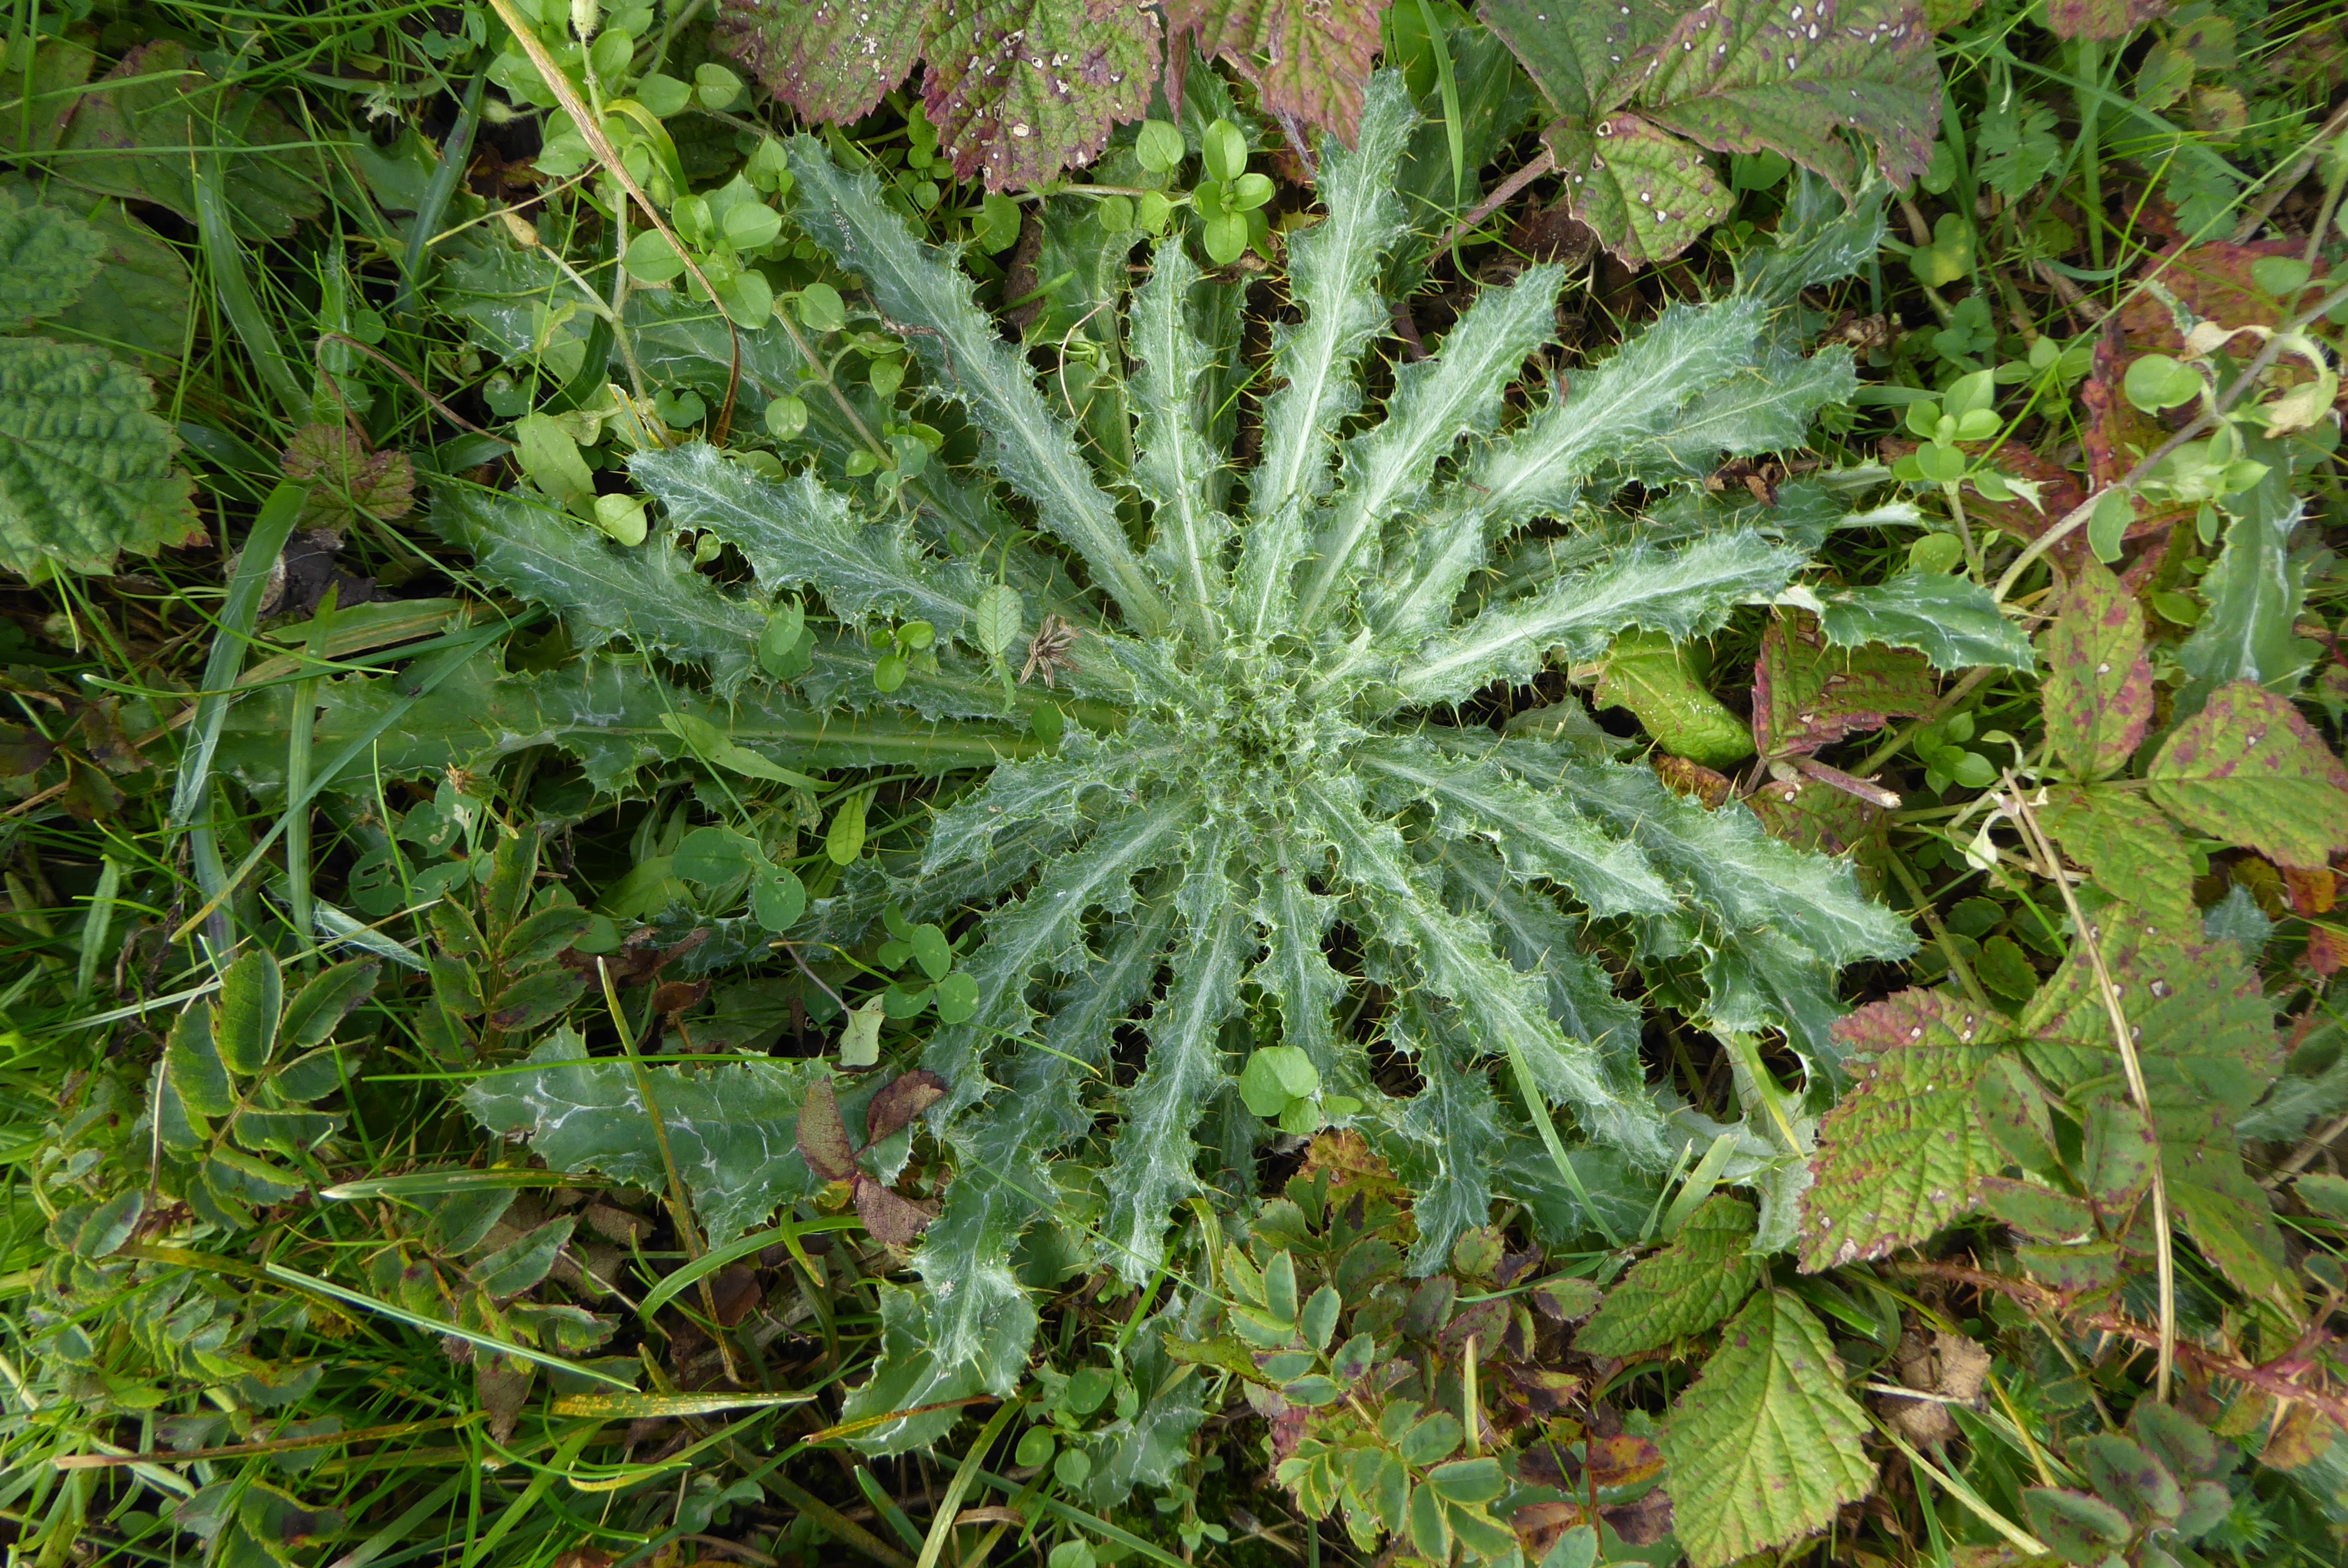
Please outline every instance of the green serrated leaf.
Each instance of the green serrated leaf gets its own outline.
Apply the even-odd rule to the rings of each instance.
[[[2153,711],[2152,674],[2145,649],[2142,610],[2132,596],[2107,569],[2091,563],[2080,571],[2044,640],[2048,671],[2041,690],[2048,734],[2063,759],[2083,780],[2094,780],[2120,771],[2141,743]]]
[[[1720,1194],[1707,1200],[1691,1214],[1672,1244],[1640,1262],[1610,1291],[1595,1315],[1575,1333],[1574,1345],[1587,1354],[1622,1357],[1653,1349],[1702,1332],[1736,1311],[1761,1276],[1761,1260],[1750,1254],[1756,1222],[1756,1210],[1740,1199]]]
[[[2036,655],[2018,626],[2004,617],[1989,590],[1970,579],[1952,575],[1907,572],[1876,587],[1838,590],[1825,594],[1818,618],[1828,641],[1844,648],[1874,641],[1922,651],[1936,668],[1946,671],[1982,666],[2029,671],[2035,669]]]
[[[2348,846],[2348,770],[2287,700],[2246,681],[2218,688],[2202,711],[2176,728],[2147,772],[2150,798],[2188,827],[2228,843],[2249,847],[2284,866],[2317,867]]]
[[[170,425],[150,412],[154,392],[143,376],[95,349],[36,338],[0,339],[0,567],[35,575],[58,569],[107,574],[122,550],[146,555],[200,532],[187,477],[173,466],[179,440]]]
[[[96,228],[59,208],[43,203],[26,204],[11,192],[0,192],[0,322],[13,329],[62,313],[78,299],[98,272],[104,241]]]
[[[722,1245],[746,1233],[782,1204],[809,1194],[819,1184],[791,1143],[770,1135],[772,1128],[795,1126],[808,1082],[829,1068],[821,1061],[760,1061],[705,1071],[675,1067],[649,1068],[673,1157],[712,1246]],[[667,1172],[631,1064],[617,1059],[591,1060],[578,1033],[565,1028],[533,1050],[520,1065],[533,1070],[479,1079],[465,1092],[465,1107],[485,1129],[498,1135],[529,1140],[533,1152],[551,1170],[599,1173],[655,1192],[667,1189]]]
[[[1863,1499],[1873,1489],[1877,1473],[1860,1440],[1870,1430],[1864,1413],[1845,1390],[1843,1368],[1822,1325],[1791,1293],[1769,1288],[1759,1293],[1724,1331],[1722,1346],[1667,1417],[1657,1442],[1671,1468],[1666,1486],[1673,1505],[1674,1533],[1694,1568],[1715,1568],[1826,1529],[1842,1505]]]
[[[212,1041],[221,1061],[231,1072],[249,1078],[265,1071],[277,1043],[283,1002],[283,979],[275,958],[264,949],[255,948],[240,958],[224,975],[211,1025]]]
[[[1066,6],[1042,0],[973,0],[932,10],[923,33],[924,108],[960,180],[983,176],[989,190],[1035,187],[1099,153],[1113,125],[1143,118],[1159,67],[1161,26],[1156,12],[1135,7]]]
[[[1339,0],[1324,5],[1301,0],[1179,0],[1167,10],[1170,45],[1179,48],[1183,34],[1191,35],[1202,57],[1223,59],[1257,87],[1265,111],[1352,144],[1355,138],[1373,63],[1380,48],[1380,16],[1386,7],[1382,0]]]
[[[1569,173],[1570,200],[1575,216],[1595,231],[1610,251],[1633,266],[1666,261],[1680,254],[1734,206],[1734,198],[1715,173],[1704,149],[1642,115],[1625,110],[1588,122],[1563,121],[1545,134],[1554,158]]]
[[[846,123],[863,117],[908,74],[918,57],[934,0],[890,0],[887,4],[832,5],[818,0],[723,0],[711,42],[753,70],[768,89],[808,120]]]
[[[1980,1180],[1999,1171],[2004,1159],[1977,1118],[1975,1084],[2013,1030],[2009,1021],[1948,993],[1909,990],[1860,1009],[1836,1026],[1837,1036],[1869,1061],[1854,1085],[1820,1122],[1811,1184],[1801,1197],[1801,1264],[1809,1271],[1875,1257],[1922,1242],[1972,1206]]]
[[[2196,864],[2189,846],[2170,819],[2137,792],[2100,788],[2050,790],[2046,804],[2039,808],[2039,821],[2065,854],[2085,866],[2104,891],[2134,904],[2162,928],[2188,931],[2199,918],[2191,893]]]

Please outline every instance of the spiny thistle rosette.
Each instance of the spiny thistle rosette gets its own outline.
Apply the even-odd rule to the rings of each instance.
[[[1199,1140],[1241,1163],[1269,1130],[1241,1109],[1232,1084],[1249,1039],[1299,1047],[1413,1185],[1422,1271],[1487,1215],[1507,1151],[1531,1148],[1553,1182],[1574,1134],[1657,1166],[1678,1146],[1642,1076],[1638,1014],[1582,944],[1593,920],[1643,955],[1684,958],[1715,1029],[1780,1028],[1824,1057],[1838,966],[1911,949],[1902,923],[1859,895],[1848,866],[1770,838],[1740,805],[1712,812],[1669,791],[1567,703],[1499,730],[1455,723],[1454,705],[1563,658],[1591,659],[1632,627],[1690,637],[1788,588],[1818,536],[1691,500],[1673,523],[1550,528],[1638,478],[1653,490],[1709,472],[1722,456],[1798,446],[1816,410],[1854,386],[1848,354],[1793,353],[1755,287],[1706,306],[1673,305],[1612,359],[1512,401],[1510,392],[1551,333],[1563,271],[1542,265],[1482,294],[1430,358],[1400,367],[1379,418],[1365,405],[1364,356],[1392,318],[1375,281],[1406,229],[1392,177],[1415,118],[1397,79],[1374,81],[1356,149],[1327,146],[1320,188],[1327,215],[1293,237],[1289,287],[1301,321],[1274,328],[1252,470],[1216,446],[1216,387],[1237,346],[1203,341],[1193,323],[1238,322],[1234,286],[1202,277],[1178,241],[1160,246],[1129,313],[1135,417],[1130,468],[1103,475],[970,295],[968,278],[811,138],[792,148],[798,223],[852,273],[922,361],[928,395],[966,404],[994,474],[1032,509],[1032,531],[997,506],[880,514],[806,473],[776,482],[706,445],[639,454],[632,470],[676,528],[714,534],[743,553],[765,594],[811,587],[848,635],[919,618],[936,626],[941,663],[882,697],[854,634],[829,642],[801,688],[815,702],[903,711],[956,766],[987,736],[1006,759],[937,814],[917,872],[892,891],[915,910],[983,907],[976,1016],[934,1031],[922,1061],[952,1087],[932,1119],[953,1151],[954,1181],[912,1260],[929,1288],[883,1293],[889,1359],[859,1407],[881,1412],[1014,1383],[1038,1319],[1012,1263],[1028,1228],[1077,1214],[1106,1264],[1138,1282],[1160,1266],[1174,1206],[1202,1189]],[[670,582],[675,612],[599,627],[675,654],[712,602],[760,625],[762,604],[726,599],[660,539],[624,552],[541,508],[474,503],[458,526],[490,575],[551,603],[581,598],[545,560],[588,560]],[[977,626],[1005,584],[1021,594],[1023,637],[1048,612],[1078,627],[1061,687],[1086,723],[1048,751],[1012,723],[1011,685]],[[1873,228],[1830,258],[1778,253],[1795,286],[1844,272]],[[1367,1034],[1416,1069],[1417,1092],[1390,1097],[1373,1074]],[[1147,1058],[1128,1083],[1108,1061],[1113,1029],[1129,1020],[1147,1034]],[[722,694],[751,680],[743,646],[710,664]],[[569,531],[571,542],[517,543],[526,528]],[[1090,1173],[1071,1150],[1106,1147]]]

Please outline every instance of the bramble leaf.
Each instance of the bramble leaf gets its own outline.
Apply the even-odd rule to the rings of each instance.
[[[1980,1178],[1995,1173],[2004,1160],[1976,1117],[1974,1084],[2013,1026],[1949,993],[1910,989],[1859,1009],[1836,1025],[1836,1036],[1870,1063],[1820,1123],[1811,1185],[1802,1197],[1801,1266],[1813,1270],[1879,1256],[1924,1240],[1971,1207]]]
[[[2143,739],[2153,708],[2152,674],[2145,649],[2142,610],[2135,599],[2106,569],[2091,562],[2079,572],[2044,641],[2048,669],[2041,692],[2048,733],[2065,762],[2084,780],[2108,776],[2123,768]]]
[[[1754,678],[1754,734],[1766,756],[1807,754],[1854,734],[1881,728],[1890,718],[1919,716],[1931,711],[1935,694],[1928,661],[1920,654],[1874,644],[1833,648],[1807,612],[1790,611],[1774,620],[1764,635]]]
[[[863,117],[912,69],[936,0],[722,0],[711,42],[753,71],[771,92],[808,120],[843,123]]]
[[[1671,1245],[1638,1263],[1607,1296],[1595,1315],[1575,1333],[1574,1348],[1589,1355],[1624,1357],[1662,1347],[1699,1333],[1734,1314],[1761,1276],[1761,1260],[1750,1253],[1756,1223],[1754,1207],[1740,1199],[1717,1194],[1694,1211]]]
[[[1169,45],[1180,48],[1183,33],[1192,34],[1201,56],[1223,59],[1257,87],[1265,110],[1275,117],[1292,118],[1312,131],[1333,134],[1350,147],[1355,139],[1372,67],[1380,46],[1380,21],[1389,0],[1178,0],[1167,8]]]
[[[1726,1327],[1720,1348],[1665,1419],[1658,1443],[1671,1467],[1666,1486],[1673,1505],[1674,1532],[1694,1568],[1715,1568],[1827,1528],[1841,1505],[1862,1499],[1873,1489],[1876,1472],[1860,1441],[1869,1430],[1866,1416],[1844,1389],[1844,1370],[1822,1325],[1797,1297],[1783,1290],[1765,1289]]]
[[[2348,770],[2286,699],[2247,681],[2219,687],[2200,712],[2177,726],[2147,772],[2151,798],[2187,826],[2224,842],[2247,846],[2286,866],[2318,867],[2348,845]]]
[[[2039,808],[2039,821],[2065,854],[2085,866],[2104,891],[2133,903],[2161,929],[2189,930],[2199,916],[2191,897],[2195,862],[2190,849],[2170,819],[2137,793],[2091,787],[2050,789],[2046,804]]]
[[[1065,0],[963,0],[932,9],[923,32],[924,108],[961,180],[983,173],[989,190],[1041,185],[1072,165],[1087,162],[1101,150],[1115,122],[1142,118],[1160,67],[1160,24],[1155,9],[1126,5],[1066,4]]]

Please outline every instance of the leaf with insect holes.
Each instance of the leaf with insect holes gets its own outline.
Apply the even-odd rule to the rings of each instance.
[[[2104,891],[2134,904],[2163,929],[2188,930],[2199,917],[2191,892],[2196,866],[2190,847],[2172,821],[2137,792],[2098,787],[2050,789],[2046,804],[2038,808],[2038,820],[2065,855],[2085,867]]]
[[[1570,170],[1568,198],[1575,216],[1597,233],[1609,251],[1632,266],[1665,261],[1681,253],[1734,206],[1734,197],[1716,177],[1704,152],[1627,109],[1586,125],[1567,120],[1544,133],[1557,163]]]
[[[1765,630],[1756,668],[1753,702],[1754,731],[1763,753],[1772,757],[1807,754],[1854,734],[1879,729],[1893,717],[1917,717],[1931,711],[1936,696],[1928,661],[1920,654],[1873,643],[1844,648],[1831,646],[1810,614],[1797,610],[1781,615]]]
[[[1974,1082],[2012,1030],[2009,1021],[1950,993],[1910,989],[1858,1009],[1835,1025],[1835,1036],[1869,1062],[1854,1085],[1820,1122],[1810,1187],[1801,1195],[1801,1266],[1810,1271],[1874,1257],[1923,1241],[1971,1207],[1979,1180],[1996,1173],[2004,1161],[1975,1114]]]
[[[95,348],[35,338],[0,339],[0,566],[22,575],[54,569],[108,574],[122,550],[144,555],[184,541],[201,528],[191,500],[190,479],[173,466],[179,444],[174,428],[152,412],[153,390],[146,377]]]
[[[1624,1357],[1653,1349],[1704,1331],[1735,1312],[1761,1275],[1760,1260],[1750,1254],[1756,1215],[1751,1204],[1724,1194],[1707,1199],[1688,1219],[1673,1243],[1635,1265],[1574,1337],[1574,1348],[1589,1355]]]
[[[1832,1522],[1839,1507],[1868,1496],[1877,1475],[1861,1442],[1869,1429],[1865,1413],[1845,1390],[1845,1372],[1822,1324],[1788,1291],[1765,1288],[1723,1332],[1722,1345],[1665,1419],[1657,1442],[1671,1468],[1665,1487],[1673,1506],[1673,1531],[1694,1568],[1715,1568],[1820,1531]]]
[[[2136,599],[2106,568],[2090,562],[2078,573],[2043,642],[2049,670],[2041,689],[2047,733],[2064,761],[2082,778],[2092,780],[2119,772],[2141,743],[2153,710],[2153,676],[2145,651],[2143,613]]]
[[[1222,59],[1257,87],[1265,111],[1282,119],[1292,118],[1313,132],[1333,134],[1350,147],[1355,140],[1371,69],[1380,46],[1380,20],[1390,0],[1177,0],[1166,8],[1170,42],[1178,48],[1185,32],[1194,36],[1201,56]]]
[[[911,72],[937,0],[721,0],[711,42],[752,70],[767,88],[807,120],[843,123],[863,117]]]
[[[1039,186],[1070,166],[1089,161],[1105,144],[1114,123],[1142,118],[1160,67],[1160,22],[1154,9],[1093,0],[963,0],[933,9],[924,28],[924,108],[959,179],[983,175],[989,190]]]
[[[2348,771],[2287,699],[2249,682],[2239,682],[2219,688],[2200,712],[2177,726],[2147,772],[2151,798],[2191,830],[2256,851],[2282,866],[2318,868],[2348,845]]]

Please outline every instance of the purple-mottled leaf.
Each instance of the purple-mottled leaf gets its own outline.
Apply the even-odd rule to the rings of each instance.
[[[2066,856],[2085,866],[2102,889],[2134,905],[2163,929],[2188,930],[2197,917],[2191,892],[2195,864],[2189,847],[2170,820],[2139,794],[2106,787],[2053,789],[2038,818]]]
[[[2080,572],[2042,644],[2050,668],[2041,691],[2047,732],[2060,755],[2075,773],[2087,780],[2107,776],[2122,769],[2142,741],[2153,710],[2152,674],[2145,651],[2143,614],[2136,599],[2102,566],[2090,564]]]
[[[1224,60],[1257,86],[1265,110],[1296,119],[1310,129],[1336,135],[1348,148],[1354,144],[1372,67],[1380,46],[1380,20],[1390,0],[1171,0],[1165,9],[1172,34],[1193,33],[1201,56]]]
[[[2248,681],[2219,687],[2200,712],[2174,731],[2148,771],[2151,798],[2191,830],[2254,850],[2281,865],[2307,868],[2323,866],[2333,854],[2348,849],[2348,771],[2287,700]]]
[[[1653,48],[1655,64],[1633,99],[1654,122],[1715,150],[1753,152],[1770,149],[1825,175],[1846,194],[1855,188],[1859,167],[1839,132],[1847,127],[1874,140],[1882,169],[1894,183],[1904,184],[1927,169],[1939,123],[1940,83],[1929,30],[1914,0],[1713,0],[1687,14]]]
[[[1774,757],[1810,753],[1853,734],[1880,729],[1890,718],[1920,716],[1931,711],[1936,692],[1929,662],[1921,654],[1871,643],[1848,649],[1830,646],[1812,616],[1796,610],[1779,618],[1766,630],[1756,670],[1753,710],[1756,736],[1765,755]]]

